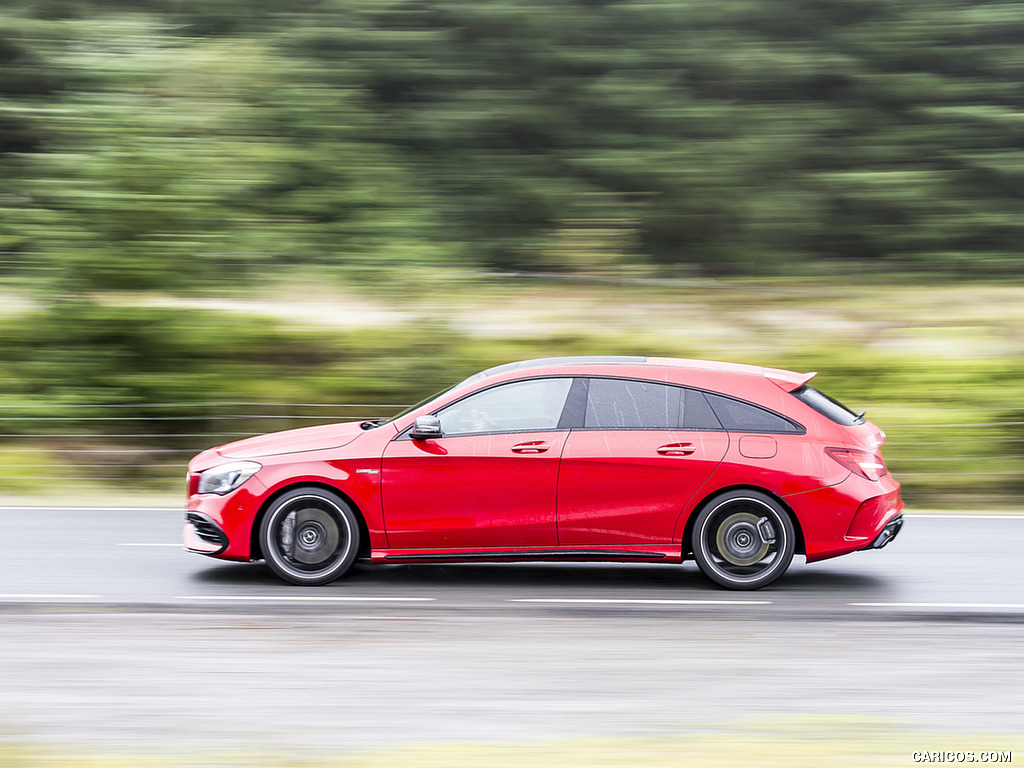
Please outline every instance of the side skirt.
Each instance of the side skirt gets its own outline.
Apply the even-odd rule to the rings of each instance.
[[[372,550],[371,561],[377,563],[444,562],[554,562],[566,561],[587,562],[655,562],[678,563],[682,561],[680,545],[658,545],[653,547],[623,548],[604,548],[529,549],[513,550],[505,549],[461,550]]]

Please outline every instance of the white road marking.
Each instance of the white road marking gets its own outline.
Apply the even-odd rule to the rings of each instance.
[[[0,595],[0,599],[23,600],[74,600],[97,599],[101,596],[92,594],[47,594],[25,593],[5,593]]]
[[[950,519],[965,520],[963,519],[1005,520],[1009,519],[1018,520],[1024,520],[1024,514],[964,514],[952,513],[948,514],[938,513],[910,513],[903,516],[909,518]]]
[[[143,542],[135,543],[130,542],[128,543],[120,543],[119,546],[134,547],[172,547],[183,548],[183,543],[179,542],[175,543],[147,543]]]
[[[64,511],[97,512],[127,512],[132,511],[155,512],[182,512],[182,507],[135,507],[131,506],[113,507],[67,506],[6,505],[0,507],[0,511]]]
[[[1024,604],[1018,603],[948,603],[926,602],[917,603],[913,602],[856,602],[846,604],[851,606],[866,607],[916,608],[974,609],[1011,609],[1024,610]]]
[[[663,605],[770,605],[773,601],[761,600],[721,600],[681,599],[639,599],[617,598],[520,598],[507,600],[508,602],[521,603],[576,604],[640,604]]]
[[[437,600],[433,597],[349,596],[310,596],[298,595],[294,596],[282,595],[192,595],[190,596],[180,596],[176,599],[184,600],[239,601],[268,601],[291,602],[432,602]]]

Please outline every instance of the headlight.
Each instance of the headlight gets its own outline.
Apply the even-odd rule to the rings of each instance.
[[[211,493],[223,495],[235,489],[261,469],[262,465],[253,461],[238,461],[217,466],[204,471],[199,476],[198,493]]]

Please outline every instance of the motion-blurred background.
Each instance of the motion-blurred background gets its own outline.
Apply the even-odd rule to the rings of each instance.
[[[888,458],[912,505],[1003,505],[1024,487],[1024,79],[1024,4],[973,0],[621,0],[303,0],[3,0],[0,26],[0,493],[9,498],[58,494],[110,499],[178,494],[184,462],[199,449],[253,433],[388,413],[488,365],[534,356],[592,353],[659,354],[723,359],[822,372],[817,385],[867,414],[889,432]]]
[[[390,566],[309,595],[273,581],[259,566],[220,565],[180,553],[176,541],[185,462],[199,450],[254,433],[390,414],[482,368],[520,358],[578,354],[650,354],[718,359],[821,372],[815,384],[884,427],[891,442],[884,452],[912,511],[986,512],[1020,506],[1024,462],[1024,1],[952,0],[0,0],[0,685],[0,763],[4,766],[325,766],[436,766],[609,765],[909,766],[923,750],[998,750],[1008,763],[1023,716],[1018,516],[920,515],[885,554],[812,566],[757,599],[727,605],[692,569],[588,566]],[[576,610],[517,602],[523,598],[583,598]]]

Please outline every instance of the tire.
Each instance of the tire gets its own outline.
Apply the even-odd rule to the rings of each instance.
[[[292,489],[276,499],[263,517],[259,533],[261,551],[268,565],[275,574],[286,581],[296,585],[313,586],[326,584],[346,574],[353,565],[359,549],[360,537],[358,521],[354,509],[337,494],[321,488],[307,487]]]
[[[776,500],[761,492],[750,490],[729,491],[709,501],[700,511],[695,521],[691,542],[695,559],[703,574],[724,588],[736,590],[756,590],[771,584],[787,570],[794,556],[795,529],[788,513]]]

